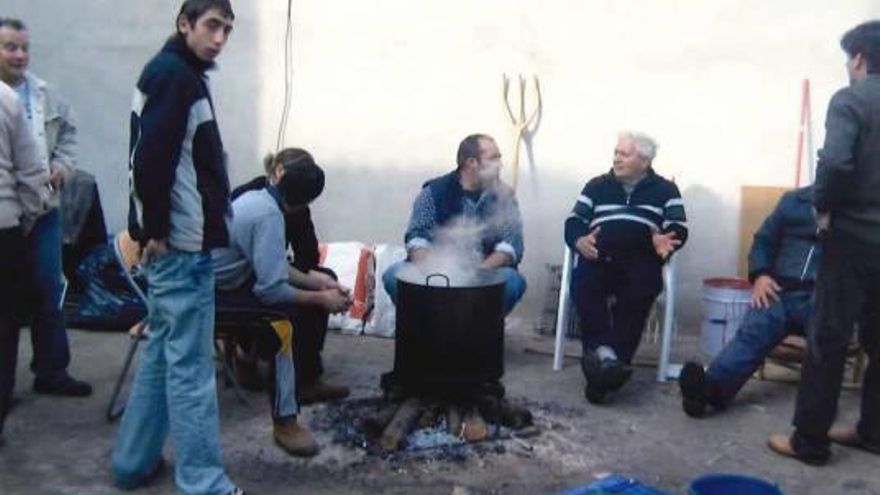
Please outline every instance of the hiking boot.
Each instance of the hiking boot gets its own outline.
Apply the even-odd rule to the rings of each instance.
[[[325,382],[321,379],[318,380],[309,385],[303,386],[298,390],[297,399],[299,404],[303,405],[327,401],[342,399],[348,396],[350,392],[348,387],[341,385],[330,384]]]
[[[273,437],[277,445],[291,455],[302,457],[311,457],[316,455],[319,450],[319,446],[310,431],[299,424],[295,418],[290,419],[275,421],[273,425]]]
[[[707,400],[705,394],[705,372],[702,366],[695,362],[688,362],[684,364],[679,377],[679,385],[682,396],[682,404],[684,412],[690,417],[695,418],[702,418],[705,414],[707,406]]]
[[[836,427],[832,427],[828,432],[828,437],[831,442],[841,445],[861,449],[874,454],[880,454],[880,447],[867,444],[862,440],[855,427],[838,426]]]
[[[85,382],[76,380],[68,375],[64,375],[63,377],[52,381],[36,378],[33,384],[33,389],[36,393],[50,395],[73,397],[86,397],[92,395],[92,389],[91,385]]]

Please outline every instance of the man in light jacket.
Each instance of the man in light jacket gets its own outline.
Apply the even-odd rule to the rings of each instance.
[[[14,91],[4,83],[0,82],[0,275],[0,350],[0,443],[2,443],[2,430],[9,407],[14,386],[19,334],[16,311],[20,304],[18,296],[25,256],[24,232],[44,210],[48,194],[48,171],[44,163],[38,159],[35,144],[22,108]]]
[[[70,349],[62,311],[63,286],[62,265],[62,232],[60,206],[62,188],[76,167],[76,123],[71,109],[54,88],[27,70],[29,62],[29,36],[25,25],[17,19],[5,18],[0,20],[0,79],[14,89],[22,104],[35,142],[38,159],[49,167],[51,193],[47,211],[40,217],[26,238],[26,264],[29,284],[32,288],[27,305],[28,310],[33,316],[30,321],[33,356],[31,368],[35,375],[34,390],[39,393],[67,396],[86,396],[91,394],[91,386],[70,376],[67,370],[70,363]]]

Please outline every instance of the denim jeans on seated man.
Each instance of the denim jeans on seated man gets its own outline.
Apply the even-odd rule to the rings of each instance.
[[[112,457],[113,474],[116,485],[122,488],[135,488],[147,480],[161,462],[161,454],[166,437],[170,431],[175,453],[175,481],[181,492],[189,494],[228,494],[235,488],[223,470],[219,440],[219,419],[213,357],[214,311],[214,278],[210,254],[185,252],[170,248],[169,253],[149,262],[144,269],[148,281],[149,335],[132,387],[131,394],[122,419]]]
[[[509,314],[525,293],[527,286],[525,278],[516,270],[510,266],[494,269],[503,275],[505,282],[503,301],[503,306],[505,315]],[[396,306],[397,303],[397,280],[396,276],[399,270],[405,266],[406,261],[400,261],[391,265],[383,274],[383,284],[386,291]]]
[[[767,308],[761,309],[750,307],[734,337],[713,360],[706,372],[707,389],[711,391],[708,398],[711,404],[718,407],[725,407],[734,397],[763,362],[772,349],[782,341],[792,330],[803,331],[809,323],[813,308],[812,300],[813,292],[808,290],[794,290],[781,292],[779,301],[773,301]]]

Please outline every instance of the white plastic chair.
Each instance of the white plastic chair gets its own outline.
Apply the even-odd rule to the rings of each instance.
[[[670,356],[674,332],[676,293],[676,279],[675,274],[676,256],[673,256],[664,266],[662,273],[664,287],[661,300],[663,308],[662,336],[658,361],[657,382],[665,382],[671,379],[677,379],[682,365],[670,363]],[[566,245],[563,260],[560,291],[557,313],[553,365],[553,371],[562,371],[564,358],[563,349],[566,330],[569,326],[571,321],[572,304],[569,290],[572,272],[576,266],[577,257]]]

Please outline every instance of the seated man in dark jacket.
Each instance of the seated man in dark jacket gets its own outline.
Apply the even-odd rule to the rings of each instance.
[[[679,379],[685,413],[693,417],[703,417],[707,405],[719,410],[726,407],[775,346],[791,331],[803,331],[809,322],[813,309],[812,297],[818,263],[817,226],[812,210],[812,185],[785,194],[754,236],[753,244],[749,256],[749,279],[753,284],[752,303],[734,337],[714,359],[706,372],[700,364],[693,362],[686,363]]]
[[[571,292],[581,323],[583,351],[582,367],[587,383],[585,394],[591,403],[603,403],[607,393],[616,391],[623,386],[632,374],[631,361],[639,343],[650,309],[662,289],[662,267],[665,260],[686,241],[688,232],[683,202],[676,185],[655,173],[651,167],[657,146],[651,138],[643,134],[622,133],[614,150],[613,170],[589,181],[585,186],[565,224],[565,242],[578,256],[571,282]]]
[[[435,271],[466,274],[471,269],[479,268],[497,270],[505,279],[503,306],[505,313],[509,313],[524,294],[526,287],[526,280],[517,270],[524,251],[521,216],[514,191],[500,180],[501,154],[493,138],[482,134],[474,134],[466,137],[460,144],[457,155],[457,170],[427,182],[415,200],[405,238],[408,259],[390,266],[383,275],[384,286],[393,302],[397,303],[397,273],[410,263],[433,268],[427,272]]]

